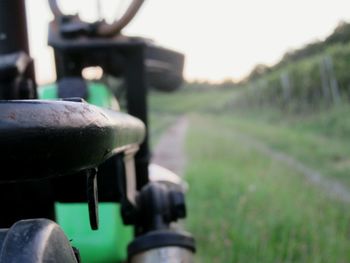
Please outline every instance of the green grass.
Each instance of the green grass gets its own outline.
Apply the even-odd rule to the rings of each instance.
[[[322,124],[315,125],[315,123],[296,123],[293,121],[267,122],[255,117],[248,118],[238,117],[237,116],[229,118],[225,116],[217,119],[221,126],[230,125],[234,127],[236,132],[249,135],[267,145],[273,149],[287,154],[298,160],[313,169],[317,170],[323,175],[340,181],[346,184],[350,187],[350,148],[345,146],[349,144],[349,138],[345,139],[341,137],[332,136],[328,135],[328,131],[322,128]],[[347,110],[350,114],[350,109]]]
[[[229,121],[224,125],[222,121],[212,116],[201,117],[194,114],[191,118],[192,123],[188,141],[188,151],[190,157],[187,178],[191,187],[188,196],[190,216],[187,225],[196,237],[198,242],[198,262],[349,262],[350,258],[349,222],[350,214],[346,204],[339,203],[330,199],[316,187],[305,182],[303,177],[288,167],[271,159],[255,149],[244,144],[235,134],[235,125]]]
[[[148,102],[150,111],[150,123],[151,143],[154,147],[163,132],[180,116],[184,114],[188,114],[190,112],[197,112],[214,111],[221,108],[225,104],[233,99],[236,94],[229,89],[218,88],[214,88],[208,84],[201,84],[201,87],[191,87],[194,85],[188,85],[178,92],[170,93],[151,91]]]
[[[235,95],[230,89],[214,88],[207,89],[196,88],[184,87],[183,89],[177,92],[173,93],[151,92],[149,99],[150,108],[151,112],[157,114],[165,113],[178,115],[190,112],[194,112],[203,111],[213,110],[222,105],[226,102],[232,100]]]
[[[350,128],[349,116],[350,106],[344,105],[326,111],[299,115],[286,115],[274,109],[259,111],[227,107],[229,101],[238,96],[236,91],[214,89],[206,92],[185,90],[172,94],[152,93],[150,100],[152,124],[157,127],[156,138],[178,116],[187,113],[190,119],[190,127],[187,140],[188,164],[186,178],[191,186],[188,195],[189,216],[185,226],[195,235],[198,245],[197,262],[350,262],[350,216],[349,205],[332,198],[319,187],[310,183],[296,170],[268,156],[242,138],[242,134],[260,142],[274,150],[282,152],[319,171],[324,176],[341,182],[350,188],[350,154],[348,132]]]

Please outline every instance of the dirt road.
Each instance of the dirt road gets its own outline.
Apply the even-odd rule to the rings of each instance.
[[[153,162],[164,167],[181,176],[185,175],[184,174],[186,164],[185,141],[189,122],[187,116],[183,116],[178,118],[174,124],[163,134],[153,152],[152,162]]]

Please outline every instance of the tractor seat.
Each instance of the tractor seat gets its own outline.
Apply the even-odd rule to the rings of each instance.
[[[86,103],[82,100],[72,101],[17,100],[19,101],[0,101],[0,183],[15,182],[71,174],[90,168],[96,167],[114,154],[133,148],[137,148],[144,138],[145,134],[144,124],[139,120],[127,114],[100,108]]]

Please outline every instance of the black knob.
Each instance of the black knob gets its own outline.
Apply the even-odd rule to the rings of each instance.
[[[183,192],[179,191],[171,191],[169,194],[171,206],[172,214],[172,218],[175,222],[178,219],[185,218],[186,216],[186,210],[185,197]]]

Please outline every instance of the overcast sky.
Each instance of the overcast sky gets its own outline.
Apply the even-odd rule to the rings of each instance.
[[[197,79],[215,81],[220,81],[228,78],[239,79],[245,76],[258,63],[272,64],[278,61],[286,50],[293,48],[297,48],[311,41],[322,39],[330,33],[340,20],[350,21],[350,0],[344,0],[147,0],[135,20],[124,30],[125,34],[144,36],[155,39],[158,43],[185,53],[186,57],[185,77],[189,80]],[[51,51],[46,47],[47,37],[47,24],[52,17],[48,8],[46,0],[26,0],[27,4],[32,56],[35,58],[38,78],[39,82],[48,82],[54,78],[54,71]],[[68,12],[80,11],[83,18],[87,20],[94,20],[97,16],[95,0],[60,0],[61,7]],[[109,20],[118,13],[118,5],[128,4],[128,0],[101,0],[104,14]]]

